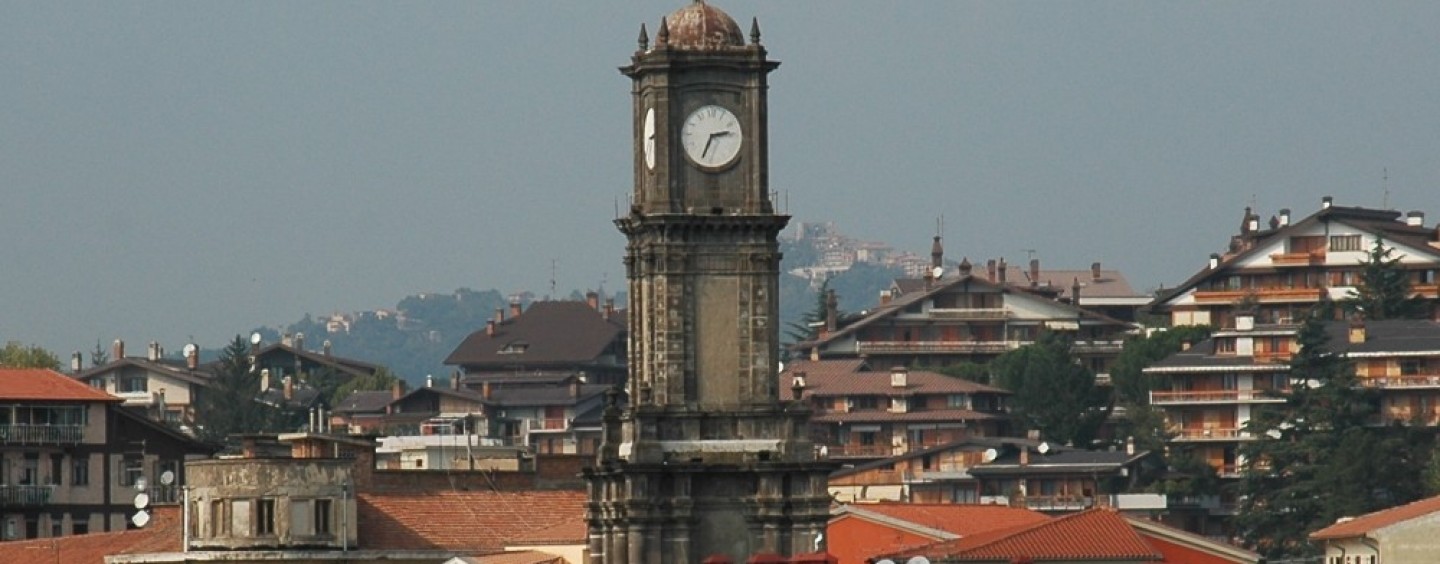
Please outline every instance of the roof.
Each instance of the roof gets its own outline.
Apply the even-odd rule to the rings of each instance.
[[[1126,521],[1143,537],[1159,543],[1168,543],[1189,550],[1200,552],[1232,562],[1243,563],[1258,563],[1261,557],[1259,554],[1231,544],[1165,525],[1159,522],[1127,516]],[[1160,548],[1163,554],[1166,550],[1162,544]]]
[[[394,399],[392,391],[360,391],[354,392],[340,401],[334,408],[334,413],[346,413],[350,414],[365,413],[384,413],[387,405]]]
[[[270,344],[260,348],[254,355],[257,364],[264,364],[264,358],[278,353],[289,353],[311,363],[332,367],[344,374],[352,376],[373,374],[379,369],[378,365],[354,359],[309,351],[280,342]]]
[[[562,557],[541,551],[528,550],[524,551],[505,552],[469,557],[460,557],[455,560],[468,564],[572,564]]]
[[[1081,286],[1082,307],[1086,298],[1134,298],[1148,302],[1151,297],[1143,293],[1136,292],[1122,273],[1116,270],[1063,270],[1040,270],[1034,287],[1057,293],[1057,297],[1069,300],[1072,287],[1077,281]],[[894,280],[893,287],[904,293],[923,291],[925,287],[925,278],[903,278]],[[1011,271],[1018,271],[1019,277],[1014,284],[1023,288],[1030,287],[1030,273],[1028,269],[1015,268]]]
[[[583,301],[549,301],[533,303],[521,314],[496,324],[493,335],[485,328],[468,335],[445,360],[444,364],[465,366],[469,371],[472,367],[506,367],[525,366],[532,367],[565,365],[578,366],[597,362],[613,344],[624,339],[623,311],[607,316]]]
[[[581,384],[577,395],[572,395],[569,385],[519,386],[515,387],[501,386],[494,389],[487,403],[507,407],[571,405],[604,393],[612,386],[599,384]]]
[[[550,526],[524,532],[510,541],[511,546],[555,545],[560,544],[584,544],[589,536],[583,512],[564,516],[562,520]]]
[[[804,360],[789,364],[781,375],[781,389],[790,389],[792,378],[799,373],[805,373],[805,397],[829,397],[863,395],[914,395],[969,394],[985,393],[1010,395],[1010,391],[935,372],[920,370],[907,370],[906,384],[903,388],[892,386],[891,371],[874,371],[855,361]]]
[[[5,542],[0,542],[0,562],[63,562],[69,564],[103,564],[106,556],[114,555],[177,552],[181,550],[181,534],[179,507],[157,507],[152,510],[152,521],[144,528],[110,532],[95,532],[89,534]]]
[[[883,502],[871,504],[841,506],[834,511],[835,518],[848,514],[873,520],[880,516],[882,521],[893,520],[941,531],[962,537],[991,531],[1017,528],[1051,520],[1050,516],[1028,509],[997,505],[942,503],[913,503]]]
[[[1319,540],[1365,536],[1374,531],[1405,521],[1440,511],[1440,495],[1396,507],[1367,514],[1348,520],[1344,520],[1310,534],[1310,539]]]
[[[1163,558],[1116,512],[1106,509],[1092,509],[1054,519],[1014,528],[991,531],[940,542],[892,556],[924,555],[933,559],[944,558],[960,561],[1010,561],[1016,558],[1028,558],[1037,562],[1045,561],[1110,560],[1146,562],[1159,561]]]
[[[127,367],[136,367],[151,372],[157,373],[186,382],[204,386],[210,385],[212,375],[210,365],[189,369],[184,362],[167,359],[162,359],[153,361],[142,357],[124,357],[80,372],[73,377],[79,380],[88,380]]]
[[[989,448],[999,448],[1006,445],[1029,446],[1037,446],[1039,441],[1022,438],[1010,437],[966,437],[958,440],[935,446],[909,450],[903,454],[855,465],[837,470],[830,475],[832,479],[859,473],[876,468],[884,468],[901,461],[924,457],[941,451]]]
[[[15,401],[105,401],[122,402],[122,399],[49,369],[37,368],[0,368],[0,400]]]
[[[738,24],[726,13],[704,2],[694,2],[668,15],[662,23],[662,30],[668,30],[667,42],[671,48],[686,50],[710,50],[744,46],[744,39]],[[657,48],[660,38],[657,31]]]
[[[1047,446],[1047,451],[1043,454],[1032,449],[1028,454],[1028,464],[1020,465],[1020,454],[1018,450],[1006,450],[997,458],[990,462],[974,466],[969,469],[970,474],[977,477],[988,475],[1028,475],[1049,473],[1102,472],[1115,472],[1122,468],[1136,463],[1148,456],[1151,452],[1143,450],[1130,454],[1123,450],[1113,451],[1095,451],[1056,446]]]
[[[586,493],[576,490],[536,491],[471,491],[449,490],[406,494],[363,493],[358,496],[358,520],[361,548],[375,550],[499,550],[530,533],[583,517]]]
[[[1430,355],[1440,355],[1440,323],[1427,320],[1407,320],[1396,319],[1368,321],[1364,323],[1366,335],[1365,341],[1360,343],[1349,343],[1350,323],[1341,321],[1327,323],[1326,330],[1330,340],[1327,347],[1352,357],[1360,356],[1403,355],[1407,353],[1424,353]]]

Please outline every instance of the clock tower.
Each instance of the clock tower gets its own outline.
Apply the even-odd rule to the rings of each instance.
[[[697,562],[716,554],[740,563],[757,552],[787,555],[819,551],[829,514],[828,475],[835,465],[818,458],[807,432],[810,412],[790,389],[782,400],[778,371],[778,234],[790,218],[775,212],[768,187],[767,76],[780,63],[768,59],[755,21],[746,40],[733,18],[700,0],[662,18],[652,41],[642,25],[638,49],[621,72],[632,79],[635,185],[628,215],[615,222],[628,239],[625,261],[629,293],[628,406],[610,405],[604,417],[604,438],[594,467],[586,470],[590,501],[587,514],[591,564]]]

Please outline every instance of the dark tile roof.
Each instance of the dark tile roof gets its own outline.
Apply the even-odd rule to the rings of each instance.
[[[373,374],[379,369],[378,365],[358,360],[299,349],[283,343],[273,343],[262,347],[254,355],[262,365],[264,357],[279,355],[287,353],[299,357],[305,361],[323,366],[332,367],[339,372],[350,376],[367,375]]]
[[[1392,353],[1398,354],[1411,353],[1433,353],[1440,354],[1440,323],[1427,320],[1381,320],[1365,322],[1366,340],[1360,343],[1349,343],[1350,323],[1342,321],[1327,323],[1326,330],[1329,337],[1327,348],[1350,355],[1361,355],[1368,356]]]
[[[872,461],[840,469],[831,474],[831,478],[838,478],[864,472],[872,469],[888,467],[898,462],[924,457],[939,452],[958,450],[978,450],[992,448],[1000,448],[1008,445],[1021,447],[1033,447],[1038,445],[1040,441],[1020,438],[1002,437],[967,437],[959,440],[935,446],[911,450],[904,454]]]
[[[141,357],[127,357],[110,361],[105,364],[82,371],[74,375],[75,379],[88,381],[126,367],[133,367],[167,376],[178,380],[203,386],[210,385],[213,374],[213,364],[201,365],[194,369],[189,369],[183,361],[164,359],[154,361]]]
[[[971,467],[969,471],[971,475],[979,477],[988,475],[1047,474],[1057,473],[1061,474],[1117,471],[1123,467],[1135,464],[1150,455],[1149,451],[1138,451],[1131,455],[1124,451],[1094,451],[1067,447],[1046,445],[1047,452],[1042,454],[1035,448],[1029,449],[1028,464],[1020,465],[1020,454],[1018,449],[1006,449],[993,461]]]
[[[389,391],[357,391],[344,398],[334,408],[335,413],[357,414],[362,413],[384,413],[387,405],[393,400],[393,393]]]
[[[95,532],[89,534],[5,542],[0,542],[0,562],[11,563],[29,563],[62,562],[68,564],[104,564],[105,556],[159,553],[178,553],[181,549],[181,517],[179,507],[153,507],[151,522],[144,528],[110,532]]]
[[[547,406],[572,405],[604,393],[611,386],[596,384],[581,384],[578,395],[572,395],[569,385],[550,386],[501,387],[493,391],[489,403],[503,407]]]
[[[1230,354],[1214,355],[1215,345],[1214,339],[1210,338],[1195,344],[1188,350],[1180,351],[1152,364],[1143,370],[1148,373],[1181,372],[1204,369],[1256,372],[1282,372],[1288,370],[1288,364],[1278,360],[1258,360],[1253,357]]]
[[[611,346],[625,337],[624,312],[616,312],[606,319],[602,313],[579,301],[534,302],[522,314],[505,320],[496,326],[493,336],[482,329],[471,334],[445,359],[444,364],[470,367],[546,366],[581,365],[596,362]]]
[[[1010,391],[934,372],[919,370],[908,370],[906,378],[907,384],[903,389],[892,386],[891,371],[870,371],[862,362],[846,360],[823,360],[819,361],[801,360],[786,365],[780,376],[780,389],[789,391],[796,374],[804,372],[806,385],[804,397],[834,397],[860,395],[911,395],[972,394],[983,393],[1009,395]]]

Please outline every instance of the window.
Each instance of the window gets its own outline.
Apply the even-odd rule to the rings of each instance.
[[[259,499],[256,504],[255,536],[273,536],[275,533],[275,499]]]
[[[1332,235],[1330,238],[1330,251],[1334,252],[1347,251],[1358,251],[1362,250],[1361,236],[1357,234],[1355,235]]]
[[[876,442],[875,432],[859,432],[859,441],[862,446],[874,446]]]
[[[143,476],[143,459],[137,456],[127,456],[120,461],[120,485],[125,486],[133,486],[139,478]]]
[[[62,475],[64,458],[62,454],[51,454],[50,467],[49,484],[54,485],[60,485],[62,482]]]
[[[58,537],[63,535],[63,514],[52,514],[50,517],[50,537]]]
[[[120,392],[125,393],[140,393],[147,392],[147,379],[142,376],[137,377],[133,376],[129,376],[121,378],[121,388]]]
[[[1421,374],[1423,369],[1424,363],[1422,360],[1410,359],[1400,361],[1400,374],[1406,376],[1412,376]]]
[[[1235,354],[1236,350],[1236,340],[1233,338],[1217,338],[1215,341],[1216,354]]]
[[[77,517],[72,523],[71,530],[71,534],[78,535],[88,534],[89,530],[89,516],[87,515],[82,519]]]
[[[72,460],[71,484],[77,486],[87,486],[89,482],[89,455],[76,455]]]
[[[947,396],[947,407],[954,408],[969,409],[969,397],[965,394],[951,394]]]
[[[39,466],[38,453],[25,453],[21,471],[19,485],[38,485],[39,473]]]
[[[317,535],[328,535],[333,532],[331,527],[332,505],[332,501],[328,499],[319,499],[314,500],[313,525],[313,533]]]
[[[853,398],[853,409],[859,410],[864,409],[878,409],[878,401],[876,396],[857,396]]]

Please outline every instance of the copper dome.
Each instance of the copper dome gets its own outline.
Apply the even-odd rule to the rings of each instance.
[[[663,40],[671,49],[692,50],[710,50],[744,46],[744,39],[740,27],[729,15],[701,0],[696,1],[674,12],[665,18],[662,29],[666,36]]]

